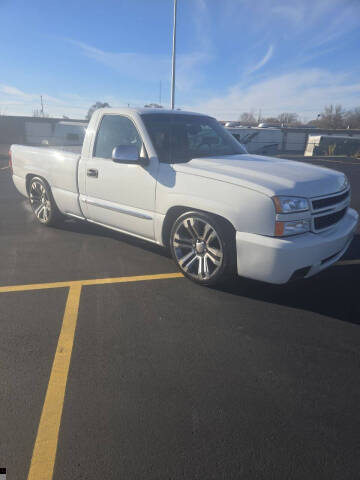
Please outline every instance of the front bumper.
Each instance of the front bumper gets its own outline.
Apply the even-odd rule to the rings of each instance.
[[[277,238],[242,232],[236,232],[237,262],[238,275],[275,284],[282,284],[288,282],[296,271],[309,267],[304,277],[309,277],[328,267],[340,259],[349,246],[354,235],[358,221],[358,215],[356,211],[349,208],[344,218],[330,229],[321,233],[307,233],[291,237]]]

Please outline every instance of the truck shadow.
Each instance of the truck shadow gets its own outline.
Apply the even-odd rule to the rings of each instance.
[[[360,293],[359,289],[360,271],[360,264],[350,264],[339,264],[333,266],[316,276],[311,278],[282,285],[273,285],[240,278],[223,286],[219,289],[230,294],[253,299],[265,302],[309,311],[350,323],[360,325]],[[357,234],[346,256],[341,260],[360,260],[360,235]]]
[[[64,231],[86,235],[98,236],[100,237],[114,239],[132,246],[141,248],[147,251],[166,257],[171,257],[170,252],[166,249],[156,244],[113,230],[85,221],[67,218],[63,220],[60,224],[53,227],[52,228]]]
[[[214,287],[214,289],[229,294],[265,302],[309,311],[351,323],[360,325],[360,295],[359,290],[360,264],[340,264],[333,266],[316,276],[305,280],[289,283],[285,285],[273,285],[238,277],[224,285],[220,287]],[[69,219],[67,219],[56,228],[83,235],[94,235],[114,239],[132,246],[140,248],[160,256],[169,258],[171,256],[168,250],[154,244],[114,231],[90,223]],[[342,260],[360,260],[360,234],[357,233],[346,255]]]

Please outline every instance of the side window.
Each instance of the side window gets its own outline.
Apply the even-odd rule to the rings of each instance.
[[[136,145],[140,154],[142,143],[141,138],[138,133],[136,128],[131,120],[126,117],[118,115],[104,115],[102,119],[96,140],[94,151],[94,157],[111,158],[114,147],[124,145]]]

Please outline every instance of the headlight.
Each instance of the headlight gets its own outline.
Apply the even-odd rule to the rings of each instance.
[[[309,220],[298,220],[294,221],[276,221],[275,226],[275,236],[283,236],[294,235],[304,233],[310,231],[310,224]]]
[[[275,205],[276,213],[292,213],[305,211],[309,210],[309,204],[306,198],[297,197],[277,196],[272,197],[272,198]]]

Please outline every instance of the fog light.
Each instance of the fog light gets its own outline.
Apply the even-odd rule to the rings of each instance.
[[[275,221],[275,236],[283,236],[294,235],[304,233],[310,231],[310,222],[307,220],[298,220],[294,221]]]

